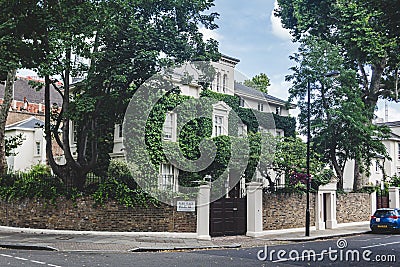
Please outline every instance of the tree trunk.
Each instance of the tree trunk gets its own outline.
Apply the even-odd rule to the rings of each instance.
[[[331,161],[333,166],[338,179],[337,189],[343,189],[343,172],[338,163],[335,155],[334,154],[331,158]]]
[[[3,103],[1,104],[0,113],[0,174],[3,174],[7,172],[6,152],[5,143],[5,128],[8,115],[10,106],[13,99],[13,88],[14,82],[16,75],[16,71],[15,69],[8,72],[5,87]]]
[[[353,191],[357,191],[361,189],[363,187],[363,183],[362,176],[360,171],[360,167],[359,160],[356,159],[354,165],[354,176]]]

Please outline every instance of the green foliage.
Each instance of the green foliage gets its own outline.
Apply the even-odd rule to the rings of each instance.
[[[140,206],[147,207],[150,205],[156,205],[158,204],[157,200],[147,195],[146,193],[139,189],[133,189],[129,188],[126,184],[113,178],[110,178],[105,182],[101,184],[96,192],[92,196],[95,202],[100,205],[104,205],[107,201],[112,200],[116,200],[120,204],[130,207]]]
[[[33,165],[28,171],[14,174],[11,173],[2,175],[0,182],[0,197],[7,200],[16,199],[36,199],[41,198],[49,200],[53,202],[61,195],[68,195],[60,179],[57,178],[51,175],[50,169],[48,166],[41,164]]]
[[[5,154],[7,157],[11,156],[15,156],[16,154],[14,151],[14,149],[18,148],[22,144],[25,139],[25,137],[21,134],[20,134],[13,136],[5,137]]]
[[[50,117],[47,110],[45,127],[47,142],[55,138],[63,147],[67,161],[64,167],[59,165],[52,159],[53,151],[47,151],[52,169],[65,181],[73,177],[72,183],[78,187],[82,187],[87,173],[91,171],[104,175],[107,171],[109,160],[109,154],[112,150],[114,123],[121,121],[133,92],[132,88],[138,87],[147,79],[165,67],[192,60],[217,60],[219,57],[217,41],[211,39],[204,41],[198,28],[203,27],[212,30],[218,26],[213,22],[219,15],[208,11],[213,5],[213,0],[177,1],[173,0],[157,1],[134,1],[130,0],[112,1],[76,1],[72,4],[67,0],[50,1],[41,2],[21,1],[0,2],[0,6],[3,14],[0,19],[0,78],[7,72],[18,67],[33,68],[38,71],[38,75],[45,78],[45,91],[49,91],[51,85],[57,86],[57,81],[49,77],[62,77],[63,91],[58,93],[63,97],[62,111]],[[72,118],[75,122],[77,133],[77,158],[72,157],[69,144],[58,138],[61,129],[64,136],[69,136],[70,130],[68,126]],[[81,81],[71,86],[69,81],[74,77],[83,77]],[[50,98],[45,97],[45,107],[51,107]]]
[[[118,160],[113,159],[112,161],[111,159],[108,169],[107,176],[112,179],[114,179],[121,182],[126,184],[130,189],[134,189],[138,187],[132,175],[131,170],[133,168],[129,168],[128,164],[126,161]]]
[[[323,169],[323,170],[313,176],[312,183],[312,187],[317,190],[320,185],[325,185],[332,181],[332,177],[333,179],[335,176],[333,170],[329,169]]]
[[[371,194],[375,192],[379,192],[380,191],[379,187],[375,186],[365,186],[360,189],[355,192],[364,193],[366,193]]]
[[[44,164],[38,164],[31,166],[31,168],[25,173],[23,174],[26,176],[49,176],[51,175],[51,171],[50,167]]]
[[[307,112],[308,108],[306,99],[307,87],[311,87],[312,101],[310,106],[311,120],[311,133],[314,150],[322,156],[322,160],[328,164],[332,165],[339,180],[339,188],[343,183],[343,172],[345,164],[351,159],[358,160],[362,171],[368,172],[371,161],[378,154],[387,156],[386,150],[381,141],[388,135],[388,130],[384,127],[373,124],[371,120],[373,116],[363,101],[363,95],[357,83],[356,70],[349,68],[341,54],[342,47],[314,37],[302,38],[302,43],[298,51],[292,58],[298,66],[291,68],[295,72],[286,78],[294,83],[289,91],[291,100],[295,98],[299,100],[298,105],[301,111],[299,117],[301,130],[305,135],[307,131]],[[340,77],[326,77],[325,73],[329,73],[332,69],[340,71]],[[323,64],[320,63],[323,57]]]
[[[278,129],[280,129],[284,130],[284,133],[285,137],[295,137],[296,135],[296,118],[288,116],[283,116],[273,113],[275,123],[275,127]]]
[[[336,58],[344,61],[339,65],[348,72],[353,71],[353,79],[346,75],[347,82],[341,82],[343,96],[336,96],[336,102],[349,99],[347,107],[342,103],[338,104],[343,108],[338,113],[338,118],[343,122],[330,126],[324,133],[332,137],[337,136],[339,140],[348,141],[346,145],[336,149],[336,139],[321,138],[331,143],[326,151],[331,153],[330,159],[339,178],[343,175],[343,164],[349,158],[355,159],[359,170],[355,169],[354,184],[354,189],[358,189],[362,186],[360,172],[367,172],[374,153],[387,156],[385,149],[378,141],[386,134],[378,127],[371,125],[378,99],[381,98],[398,100],[399,72],[400,60],[399,56],[400,48],[398,44],[398,20],[399,6],[390,1],[366,0],[341,1],[331,0],[323,1],[293,0],[278,0],[279,7],[275,13],[280,17],[284,27],[290,29],[293,36],[297,41],[306,42],[311,39],[320,40],[318,47],[322,44],[329,46],[326,50],[328,55],[317,56],[318,63],[308,64],[316,68],[329,66],[329,71],[338,67],[332,60],[330,53],[331,48],[337,46]],[[349,130],[344,138],[339,134],[331,133],[339,129]],[[299,71],[307,71],[307,68],[295,67]],[[331,103],[329,98],[325,103]],[[336,163],[333,154],[337,156]],[[357,94],[353,95],[356,87]],[[347,89],[347,95],[343,92]]]
[[[245,80],[244,83],[244,85],[255,89],[260,91],[264,93],[268,93],[268,88],[270,85],[270,80],[266,74],[264,73],[260,73],[249,80]]]
[[[400,176],[396,175],[393,175],[389,180],[390,186],[396,187],[400,187]]]

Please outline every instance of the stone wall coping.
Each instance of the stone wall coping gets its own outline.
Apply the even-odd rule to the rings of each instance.
[[[193,239],[198,237],[197,233],[191,233],[169,232],[122,232],[100,231],[81,231],[63,230],[41,229],[27,228],[23,228],[4,226],[0,226],[0,231],[7,232],[29,233],[38,234],[49,234],[82,235],[107,236],[120,236],[141,237],[146,236],[150,237],[173,238]]]

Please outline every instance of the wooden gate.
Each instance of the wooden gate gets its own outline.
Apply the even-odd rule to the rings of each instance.
[[[377,209],[380,208],[388,208],[389,206],[389,195],[384,193],[385,192],[381,192],[381,194],[378,194],[378,192],[376,192],[377,204]]]
[[[246,206],[247,208],[246,198],[222,198],[215,201],[210,204],[210,235],[214,236],[242,235],[246,233]]]

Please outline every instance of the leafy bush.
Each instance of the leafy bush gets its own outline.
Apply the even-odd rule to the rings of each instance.
[[[27,176],[34,176],[39,177],[39,176],[43,177],[47,176],[51,176],[51,170],[49,166],[42,164],[38,164],[31,166],[31,167],[28,171],[24,173],[26,177]]]
[[[131,189],[135,189],[137,188],[137,184],[134,179],[128,164],[126,161],[112,159],[110,162],[107,173],[109,178],[112,178],[125,184]]]
[[[53,177],[46,177],[35,175],[27,175],[25,172],[24,174],[14,175],[12,184],[10,183],[7,185],[2,185],[0,191],[0,196],[4,199],[10,200],[11,199],[22,199],[26,198],[30,199],[41,198],[48,199],[54,201],[60,196],[66,194],[64,187],[60,180]]]
[[[101,184],[100,184],[98,189],[92,196],[97,204],[103,205],[106,202],[111,199],[115,200],[120,204],[124,205],[127,207],[133,207],[138,205],[147,207],[150,204],[155,205],[158,203],[157,200],[151,197],[142,190],[140,189],[133,189],[129,188],[126,184],[114,178],[111,178]]]

